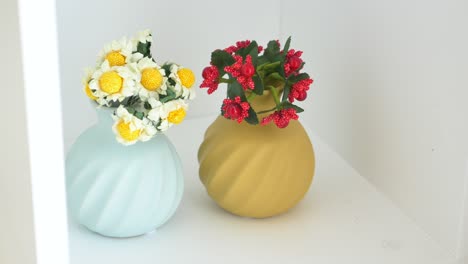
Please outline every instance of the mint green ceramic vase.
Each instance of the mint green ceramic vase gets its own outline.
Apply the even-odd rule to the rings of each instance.
[[[165,223],[175,212],[181,200],[183,189],[183,177],[180,159],[174,147],[164,134],[159,134],[147,142],[139,142],[133,145],[125,146],[117,142],[112,131],[113,121],[111,117],[113,109],[102,108],[97,110],[99,118],[99,122],[81,134],[72,147],[67,156],[66,163],[66,175],[68,203],[69,211],[75,220],[89,229],[104,236],[117,237],[129,237],[138,236],[153,231]]]

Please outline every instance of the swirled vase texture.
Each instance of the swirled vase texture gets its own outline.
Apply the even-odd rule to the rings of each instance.
[[[66,168],[68,207],[75,220],[89,229],[104,236],[117,237],[131,237],[140,235],[153,231],[163,224],[173,215],[181,200],[183,191],[183,177],[180,159],[174,147],[165,135],[161,134],[146,142],[139,142],[130,146],[124,146],[116,141],[112,129],[111,109],[98,109],[99,122],[80,135],[67,155]]]
[[[240,124],[220,116],[208,128],[198,153],[199,167],[199,176],[208,193],[217,203],[221,207],[234,214],[247,217],[264,218],[280,214],[295,206],[306,194],[313,179],[315,164],[315,159],[312,145],[306,132],[299,121],[291,121],[288,127],[280,129],[273,124],[262,126],[251,126],[244,121]],[[274,103],[265,95],[254,102],[253,106],[255,110],[271,109]],[[266,115],[259,115],[260,119]]]

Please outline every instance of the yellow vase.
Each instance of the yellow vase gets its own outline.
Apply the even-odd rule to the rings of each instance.
[[[265,126],[248,124],[244,121],[240,124],[220,116],[208,127],[198,153],[198,158],[200,166],[199,171],[200,178],[206,188],[208,193],[216,202],[219,206],[234,214],[247,217],[264,218],[280,214],[295,206],[304,196],[308,190],[313,179],[315,164],[315,159],[312,145],[306,132],[299,121],[292,120],[286,128],[281,129],[272,123]],[[252,107],[257,111],[273,108],[275,104],[267,90],[265,95],[255,98]],[[260,119],[266,115],[259,115]]]

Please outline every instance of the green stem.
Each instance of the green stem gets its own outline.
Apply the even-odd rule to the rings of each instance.
[[[279,109],[280,102],[279,98],[278,93],[275,87],[270,85],[271,86],[268,86],[275,101],[276,105],[276,109],[280,110]]]
[[[279,60],[278,62],[271,63],[267,63],[269,62],[259,65],[257,69],[258,71],[262,71],[264,69],[271,69],[276,67],[280,65],[280,64]]]
[[[218,81],[220,83],[232,83],[232,80],[224,78],[219,78]]]
[[[270,69],[278,67],[280,64],[280,63],[278,60],[277,62],[271,63],[264,66],[264,69]]]
[[[255,98],[256,94],[253,92],[247,96],[247,101],[250,102],[251,102],[251,100]]]
[[[271,112],[277,109],[276,108],[275,106],[274,108],[266,110],[265,110],[258,112],[257,113],[257,114],[261,114]]]

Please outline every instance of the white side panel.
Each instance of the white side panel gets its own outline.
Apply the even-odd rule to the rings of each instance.
[[[27,114],[28,138],[34,213],[34,226],[35,232],[37,264],[68,264],[68,246],[67,219],[63,161],[63,143],[59,80],[58,53],[55,12],[55,0],[19,0],[19,7],[21,38],[21,45],[16,45],[22,48],[24,83]]]
[[[3,95],[0,105],[0,110],[3,114],[0,126],[0,137],[2,141],[0,152],[0,224],[1,231],[0,242],[0,263],[10,264],[35,264],[35,253],[31,185],[29,166],[29,157],[26,128],[26,118],[24,94],[22,75],[20,42],[18,13],[16,0],[1,0],[0,5],[0,31],[2,35],[2,41],[0,41],[0,49],[4,51],[2,57],[3,61],[0,65],[0,75],[2,82],[1,90]]]

